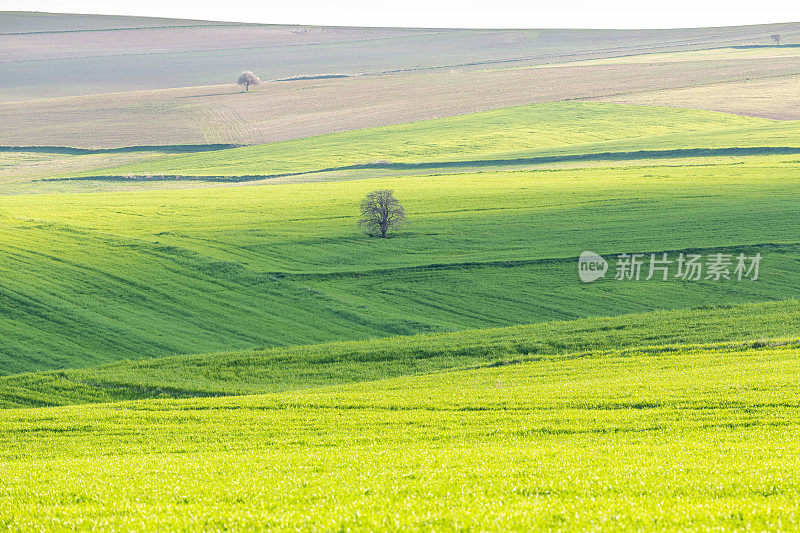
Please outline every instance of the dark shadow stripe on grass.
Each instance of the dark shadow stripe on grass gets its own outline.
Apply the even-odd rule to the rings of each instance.
[[[497,159],[456,161],[448,161],[413,163],[375,163],[354,165],[330,168],[302,173],[324,172],[348,170],[383,169],[392,170],[409,170],[432,169],[455,167],[492,167],[567,162],[596,161],[616,161],[650,159],[693,158],[698,157],[733,156],[776,155],[789,155],[800,154],[800,147],[785,146],[781,147],[740,147],[674,149],[668,150],[647,150],[616,152],[603,152]]]
[[[116,175],[86,176],[67,178],[53,178],[39,181],[87,180],[92,181],[175,181],[238,182],[256,181],[286,177],[292,177],[333,172],[368,170],[393,170],[397,171],[418,170],[434,170],[458,168],[466,169],[508,167],[566,162],[613,161],[714,157],[724,157],[770,155],[793,155],[800,154],[800,147],[787,146],[777,147],[740,147],[626,151],[627,152],[605,152],[525,157],[517,158],[407,163],[380,162],[338,166],[305,171],[270,174],[227,176],[214,175],[204,176],[168,174],[135,175],[125,176]],[[136,151],[134,146],[129,151]]]
[[[351,278],[355,276],[387,276],[405,272],[422,272],[487,268],[515,268],[538,265],[547,265],[554,266],[573,265],[577,270],[578,256],[562,257],[509,260],[477,261],[442,263],[430,263],[426,264],[357,270],[342,270],[326,272],[300,272],[280,271],[264,272],[263,274],[275,279],[296,280],[322,280],[342,278]],[[752,244],[712,247],[676,249],[655,251],[647,250],[640,252],[646,255],[651,253],[675,255],[679,253],[694,254],[729,253],[734,254],[742,253],[751,254],[760,252],[764,255],[769,254],[800,254],[800,243],[777,243],[765,242]],[[607,260],[613,260],[620,252],[600,254]]]

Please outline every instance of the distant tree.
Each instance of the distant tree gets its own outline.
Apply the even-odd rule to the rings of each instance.
[[[777,44],[780,45],[781,40],[782,38],[780,34],[775,34],[771,35],[771,39]]]
[[[404,209],[395,197],[392,190],[375,190],[367,195],[361,202],[361,217],[359,220],[359,225],[368,235],[386,238],[390,229],[394,228],[406,222],[406,214]]]
[[[245,71],[241,73],[238,79],[238,85],[245,87],[246,91],[249,91],[249,86],[254,85],[260,85],[261,81],[253,72],[249,71]]]

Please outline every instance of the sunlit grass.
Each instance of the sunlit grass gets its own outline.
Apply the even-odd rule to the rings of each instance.
[[[797,449],[799,417],[795,387],[800,371],[797,345],[755,346],[744,348],[677,348],[598,353],[589,357],[558,357],[511,365],[252,397],[146,401],[95,406],[0,411],[0,523],[13,530],[76,528],[197,530],[202,529],[352,530],[467,529],[494,530],[743,530],[796,530],[800,482]]]

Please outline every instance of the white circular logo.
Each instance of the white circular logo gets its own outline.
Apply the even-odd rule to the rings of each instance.
[[[580,280],[586,283],[592,282],[604,276],[608,268],[608,263],[602,256],[590,251],[584,251],[579,257],[578,269]]]

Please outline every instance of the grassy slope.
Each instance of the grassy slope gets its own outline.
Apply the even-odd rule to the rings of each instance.
[[[110,194],[5,196],[2,211],[0,262],[8,274],[0,284],[1,315],[0,371],[7,373],[98,364],[126,358],[215,351],[505,325],[672,308],[797,297],[798,180],[794,163],[768,158],[746,158],[745,164],[527,172],[503,172],[334,182]],[[584,286],[576,282],[574,258],[587,248],[604,254],[737,247],[750,253],[760,250],[765,254],[763,279],[754,283],[602,283]],[[698,112],[560,104],[546,107],[533,130],[560,112],[566,129],[547,129],[541,143],[580,142],[588,138],[631,136],[630,146],[638,146],[646,132],[665,133],[657,118],[684,116],[685,129],[713,128],[717,123],[752,124],[753,119]],[[357,202],[369,189],[393,187],[412,215],[412,224],[396,238],[379,242],[358,234],[355,224]],[[483,121],[487,134],[461,126],[471,137],[470,148],[490,157],[532,138],[514,112]],[[454,129],[444,120],[440,131],[427,122],[409,152],[437,139],[442,153],[453,151]],[[771,121],[754,121],[767,127],[750,130],[756,144],[769,137]],[[632,114],[615,122],[611,111],[629,109]],[[391,146],[402,152],[402,136],[394,135]],[[339,157],[335,148],[328,146],[328,157]]]
[[[595,318],[485,330],[344,342],[253,351],[160,358],[147,361],[125,361],[92,369],[75,369],[0,377],[0,407],[45,406],[139,398],[209,396],[264,393],[365,381],[472,366],[551,358],[570,353],[595,353],[627,347],[749,341],[771,338],[800,337],[800,306],[796,300],[781,302],[684,311],[663,311],[607,318]]]
[[[53,174],[64,183],[39,183],[35,186],[45,191],[59,187],[76,190],[81,186],[101,186],[102,182],[66,182],[68,176],[265,176],[300,173],[299,180],[318,179],[318,175],[307,176],[302,173],[329,169],[325,175],[337,179],[397,173],[421,173],[580,165],[658,164],[677,157],[693,163],[709,163],[709,157],[724,158],[800,152],[800,130],[795,122],[782,122],[688,109],[655,108],[638,106],[572,102],[516,107],[401,125],[366,129],[256,146],[178,155],[154,152],[140,152],[134,149],[98,154],[49,156],[43,153],[11,152],[0,167],[0,181],[5,181],[4,191],[34,190],[29,182],[13,189],[13,184]],[[107,185],[134,186],[138,183],[121,181]],[[346,169],[353,164],[361,168]]]
[[[198,154],[186,154],[114,168],[99,170],[96,174],[118,175],[129,174],[238,175],[271,175],[385,161],[396,163],[478,160],[495,160],[564,154],[726,146],[778,146],[797,145],[800,130],[793,124],[788,125],[765,120],[696,110],[570,102],[553,103],[501,109],[434,120],[338,133],[283,142]]]
[[[8,372],[89,364],[121,358],[212,351],[272,344],[293,344],[449,329],[493,326],[674,307],[795,297],[798,251],[795,246],[767,246],[764,242],[796,242],[798,181],[789,168],[659,168],[657,181],[634,170],[601,170],[568,176],[563,173],[520,173],[468,176],[206,189],[147,193],[8,197],[1,255],[10,275],[3,279],[3,368]],[[584,248],[607,253],[744,245],[761,246],[766,257],[761,281],[750,283],[605,283],[583,286],[576,280],[574,259]],[[394,239],[379,242],[357,234],[354,205],[367,190],[393,186],[413,214],[413,225]]]
[[[411,529],[568,530],[672,531],[686,528],[723,530],[794,530],[800,495],[800,469],[795,448],[800,432],[796,386],[800,371],[797,345],[636,349],[574,357],[548,357],[516,365],[438,373],[320,389],[235,398],[145,401],[102,405],[0,411],[0,469],[4,491],[0,492],[0,523],[13,530],[154,528],[171,530],[232,529],[407,530]]]

